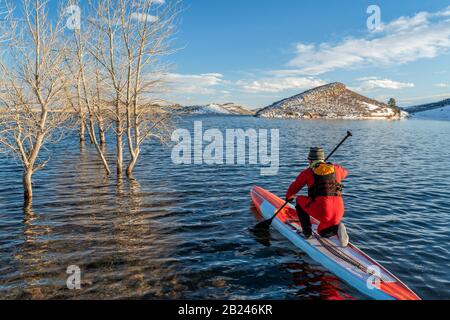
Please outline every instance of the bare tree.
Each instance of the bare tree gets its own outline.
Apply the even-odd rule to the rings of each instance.
[[[90,2],[90,11],[95,14],[89,20],[95,31],[90,32],[90,37],[96,37],[97,41],[92,41],[89,51],[103,69],[108,77],[100,88],[106,88],[110,93],[105,95],[109,98],[113,107],[110,113],[115,124],[114,130],[116,135],[117,163],[117,174],[121,174],[123,170],[123,135],[125,132],[130,158],[126,172],[128,176],[131,176],[141,151],[141,145],[147,138],[156,138],[163,141],[169,136],[170,120],[170,113],[161,114],[159,108],[155,108],[151,94],[161,86],[161,76],[166,67],[158,59],[173,52],[170,48],[170,38],[174,31],[178,9],[178,0],[170,3],[152,0],[105,0]]]
[[[7,9],[6,17],[2,22],[2,32],[9,35],[8,41],[1,42],[2,52],[0,63],[0,70],[3,80],[0,92],[0,100],[2,112],[0,112],[0,143],[3,151],[10,152],[19,159],[23,167],[23,176],[24,198],[26,203],[30,204],[33,196],[32,181],[32,175],[38,170],[45,166],[49,158],[42,158],[41,152],[46,143],[53,142],[58,139],[69,116],[62,98],[67,80],[67,75],[63,66],[65,45],[62,35],[64,26],[61,20],[53,21],[47,17],[47,1],[32,0],[21,0],[17,10],[11,2],[5,2]]]
[[[163,72],[165,66],[158,61],[161,57],[173,53],[170,47],[170,40],[173,34],[178,12],[178,2],[166,3],[161,5],[161,1],[147,0],[119,0],[119,4],[121,33],[123,41],[123,51],[126,63],[126,86],[124,100],[124,104],[126,112],[126,133],[130,160],[126,169],[127,176],[131,176],[140,154],[142,143],[148,138],[154,138],[164,141],[168,136],[170,126],[170,113],[162,114],[155,109],[151,94],[160,88],[162,80],[160,76]]]
[[[78,116],[79,136],[80,143],[83,144],[85,140],[86,127],[88,126],[87,122],[86,109],[82,102],[81,91],[81,85],[79,85],[79,72],[76,72],[77,68],[76,67],[77,63],[73,62],[77,60],[76,56],[68,56],[71,54],[70,50],[67,50],[65,60],[66,58],[66,66],[71,74],[76,74],[77,76],[72,83],[64,87],[65,96],[67,103],[71,108],[71,109]],[[88,129],[89,138],[92,144],[94,143],[93,137]]]
[[[103,79],[104,99],[111,105],[109,115],[114,124],[114,131],[116,138],[116,152],[117,174],[121,175],[123,171],[123,139],[125,114],[122,102],[123,91],[125,86],[124,77],[124,67],[123,58],[120,53],[120,48],[122,47],[120,35],[120,27],[118,23],[118,12],[116,8],[116,0],[105,0],[103,1],[90,1],[89,6],[92,16],[87,19],[92,28],[90,35],[96,41],[91,41],[88,47],[89,52],[103,70],[107,78]]]
[[[111,174],[110,168],[101,145],[102,143],[98,141],[96,134],[96,124],[101,123],[98,127],[103,129],[102,105],[100,99],[100,79],[98,67],[98,64],[92,63],[92,59],[85,59],[85,38],[80,29],[74,29],[74,42],[76,46],[76,57],[77,73],[78,75],[76,83],[78,101],[81,109],[84,104],[86,108],[89,121],[88,124],[88,128],[90,136],[105,169],[107,174]],[[104,143],[104,132],[99,130],[101,139]],[[87,74],[94,74],[94,77],[87,78]],[[91,67],[88,73],[85,71]],[[95,90],[92,88],[94,83]]]

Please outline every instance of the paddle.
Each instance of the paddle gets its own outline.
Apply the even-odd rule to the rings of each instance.
[[[273,222],[273,221],[284,208],[288,205],[290,201],[286,201],[282,207],[275,213],[273,217],[267,220],[261,222],[257,224],[254,228],[254,230],[263,231],[268,230]],[[347,131],[347,135],[346,136],[336,147],[329,155],[325,160],[326,163],[336,152],[348,138],[352,137],[352,135],[351,131]]]

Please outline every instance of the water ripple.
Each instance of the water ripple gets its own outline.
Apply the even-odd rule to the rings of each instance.
[[[135,174],[136,180],[106,178],[92,147],[88,145],[80,149],[73,136],[50,148],[55,153],[48,166],[34,176],[35,196],[33,210],[24,212],[22,205],[21,177],[19,164],[10,159],[0,158],[2,186],[0,190],[0,297],[10,299],[119,299],[123,298],[144,299],[160,298],[173,299],[191,298],[196,299],[362,299],[366,298],[300,252],[278,233],[273,232],[270,248],[262,245],[246,230],[257,221],[249,197],[250,186],[257,184],[281,196],[304,165],[309,146],[322,144],[330,151],[348,129],[353,129],[354,136],[333,159],[349,169],[351,173],[345,188],[346,220],[353,242],[386,266],[424,298],[450,299],[450,278],[447,271],[450,264],[449,200],[450,194],[450,141],[448,137],[450,123],[422,121],[383,122],[371,121],[270,121],[245,117],[207,117],[184,119],[180,126],[192,129],[192,120],[204,120],[204,128],[276,128],[280,129],[280,172],[274,177],[260,177],[260,166],[176,166],[171,163],[170,150],[155,143],[146,145]],[[82,270],[82,290],[69,291],[66,287],[66,267],[77,264]],[[107,149],[107,157],[113,162],[114,149]]]

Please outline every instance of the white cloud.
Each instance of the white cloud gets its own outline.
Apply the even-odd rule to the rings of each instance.
[[[433,15],[427,12],[418,12],[415,16],[411,17],[405,17],[403,16],[387,24],[383,24],[376,30],[379,32],[388,32],[392,33],[404,31],[409,29],[429,24],[429,20]]]
[[[283,78],[277,77],[271,78],[265,78],[260,80],[252,81],[247,81],[243,80],[238,82],[238,85],[240,85],[244,91],[252,93],[269,92],[275,93],[280,92],[287,90],[297,89],[300,90],[304,89],[308,89],[326,84],[322,80],[309,77],[287,77]]]
[[[223,75],[218,73],[192,74],[186,74],[170,73],[163,76],[162,77],[166,83],[170,86],[172,91],[176,93],[206,94],[216,93],[216,89],[215,87],[223,83]]]
[[[447,8],[439,12],[438,15],[444,17],[449,17],[450,15],[450,6],[447,7]]]
[[[411,88],[415,87],[415,83],[408,83],[400,82],[388,79],[379,79],[375,77],[364,77],[366,78],[361,78],[356,80],[361,81],[361,83],[358,89],[361,91],[369,91],[375,89],[385,89],[398,90],[407,88]]]
[[[142,22],[154,22],[158,21],[159,18],[156,16],[151,15],[147,14],[137,13],[136,12],[131,14],[131,18],[132,20],[136,20]]]
[[[136,20],[142,22],[146,22],[144,21],[151,22],[155,22],[159,20],[159,17],[148,14],[138,13],[140,12],[133,12],[135,13],[131,13],[131,18],[132,20]],[[165,0],[152,0],[152,4],[155,5],[163,5],[165,4]]]
[[[317,45],[300,43],[296,47],[296,57],[287,64],[292,68],[286,72],[308,75],[316,75],[340,69],[347,69],[365,66],[385,66],[412,62],[424,58],[433,58],[448,51],[450,47],[450,19],[446,18],[450,15],[450,7],[435,13],[421,12],[412,17],[402,17],[382,26],[380,32],[373,33],[364,38],[347,38],[337,44],[323,43]]]
[[[450,86],[450,84],[446,83],[439,83],[435,84],[436,87],[441,88],[449,88]]]

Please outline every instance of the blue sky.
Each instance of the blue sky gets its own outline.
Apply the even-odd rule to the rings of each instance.
[[[201,104],[213,102],[236,102],[252,108],[264,107],[276,101],[293,95],[321,84],[338,81],[363,94],[383,101],[394,96],[402,106],[450,98],[450,4],[448,0],[423,1],[419,0],[374,1],[346,0],[339,1],[259,0],[184,0],[180,26],[176,38],[176,45],[180,50],[169,58],[172,63],[170,78],[174,92],[167,97],[172,101],[184,104]],[[381,26],[375,32],[367,28],[368,5],[378,5],[381,11]]]

